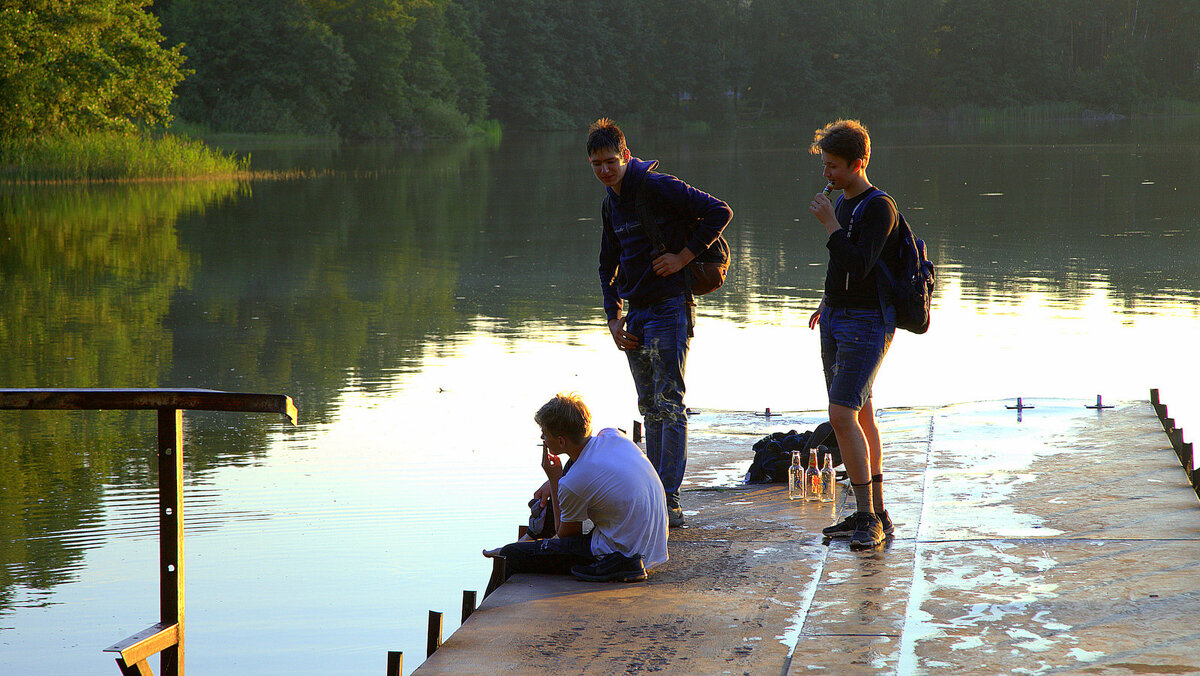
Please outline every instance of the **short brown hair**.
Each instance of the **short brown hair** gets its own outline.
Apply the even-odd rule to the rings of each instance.
[[[815,131],[813,142],[810,148],[810,154],[818,154],[825,152],[843,158],[849,163],[861,159],[864,166],[869,163],[871,151],[870,137],[867,128],[857,120],[848,120],[840,119]]]
[[[618,126],[610,118],[600,118],[590,125],[587,140],[587,152],[589,156],[600,150],[614,150],[619,154],[623,154],[627,149],[625,136]]]
[[[535,422],[546,432],[554,436],[564,436],[575,442],[581,442],[591,434],[591,417],[589,409],[577,393],[559,393],[537,411],[534,417]]]

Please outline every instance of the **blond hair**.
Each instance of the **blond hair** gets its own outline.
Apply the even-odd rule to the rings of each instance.
[[[564,436],[578,444],[591,435],[591,417],[589,409],[577,393],[559,393],[537,411],[534,417],[535,422],[546,432],[554,436]]]

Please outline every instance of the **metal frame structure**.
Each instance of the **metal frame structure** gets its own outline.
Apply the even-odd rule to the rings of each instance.
[[[297,409],[290,397],[284,395],[237,393],[200,389],[130,388],[51,388],[47,389],[0,389],[0,409],[19,410],[157,410],[157,434],[160,620],[150,627],[107,648],[105,652],[118,653],[117,664],[123,675],[153,676],[147,660],[155,654],[161,654],[162,676],[183,676],[185,635],[183,474],[183,443],[182,410],[277,413],[284,415],[294,426],[297,422]]]

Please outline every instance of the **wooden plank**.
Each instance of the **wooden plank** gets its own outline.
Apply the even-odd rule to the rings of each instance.
[[[461,622],[465,622],[475,610],[477,606],[476,592],[472,590],[464,590],[463,593]]]
[[[429,611],[428,624],[427,649],[427,656],[432,655],[442,645],[443,621],[443,613],[435,611]]]
[[[387,676],[401,676],[403,667],[403,651],[389,651],[387,655]]]
[[[158,466],[159,474],[160,622],[165,625],[175,625],[177,629],[176,642],[162,651],[161,671],[163,676],[182,676],[184,672],[184,619],[185,615],[184,576],[183,455],[183,434],[182,413],[181,409],[160,409],[158,413]]]
[[[493,569],[487,586],[484,593],[484,599],[502,585],[508,577],[506,567],[506,557],[497,555],[492,558]]]
[[[179,625],[158,623],[105,649],[104,652],[113,652],[120,653],[123,660],[130,666],[143,661],[169,647],[177,644],[179,635]]]
[[[214,390],[187,388],[182,389],[162,388],[39,388],[35,389],[0,389],[0,409],[53,410],[103,410],[174,409],[243,412],[257,412],[276,413],[286,416],[293,424],[297,424],[297,409],[291,398],[285,395],[227,392]]]

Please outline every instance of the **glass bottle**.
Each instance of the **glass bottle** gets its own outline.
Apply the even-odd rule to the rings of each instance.
[[[820,482],[821,486],[820,499],[823,502],[832,502],[835,497],[835,473],[832,462],[832,455],[827,452],[824,457],[823,467],[820,471]]]
[[[788,496],[790,500],[803,499],[805,483],[804,469],[801,464],[800,454],[799,451],[793,451],[791,455],[791,463],[787,470],[788,476]]]
[[[814,448],[809,450],[809,463],[808,467],[805,471],[805,499],[808,501],[819,501],[821,492],[821,479],[817,464],[818,451]]]

